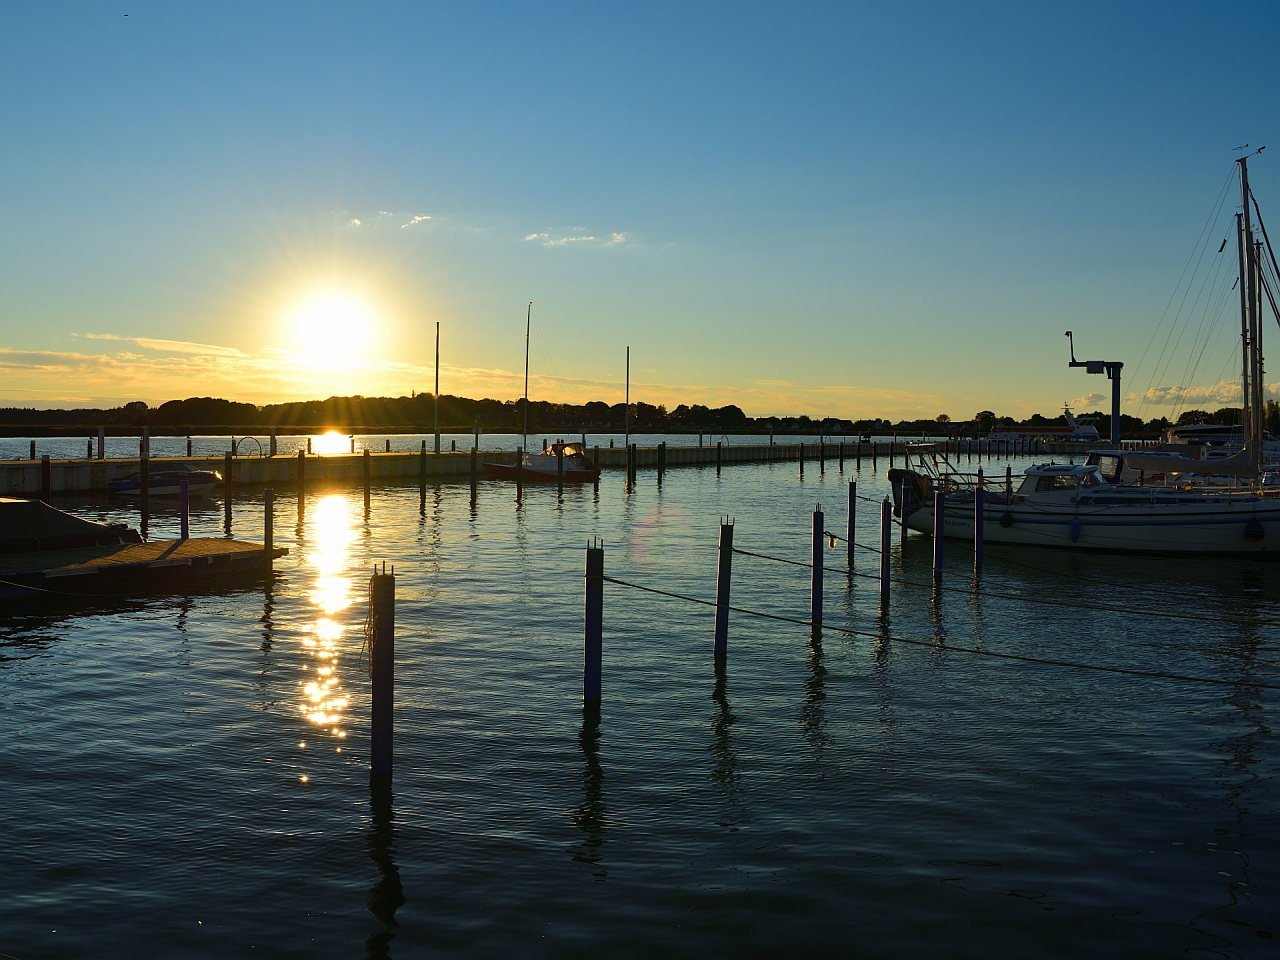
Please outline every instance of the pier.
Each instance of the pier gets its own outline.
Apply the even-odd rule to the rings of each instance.
[[[196,456],[147,459],[150,472],[181,469],[185,464],[200,470],[231,471],[224,479],[241,486],[359,486],[367,482],[398,482],[422,480],[469,480],[472,474],[472,449],[436,453],[415,451],[312,455],[301,452],[271,456]],[[779,462],[817,463],[852,461],[860,466],[862,458],[870,458],[873,470],[883,456],[892,465],[903,452],[908,442],[842,440],[829,438],[819,443],[733,444],[633,447],[633,470]],[[140,458],[98,459],[51,459],[47,457],[0,462],[0,497],[106,492],[108,483],[142,472]],[[962,439],[935,442],[952,457],[1004,459],[1012,455],[1084,456],[1099,446],[1089,443],[1041,442],[1015,447],[1006,443]],[[602,470],[627,470],[628,448],[588,446],[587,450]],[[478,461],[514,464],[517,452],[478,450]]]

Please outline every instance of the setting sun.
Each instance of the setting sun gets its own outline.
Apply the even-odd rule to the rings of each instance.
[[[371,336],[373,320],[366,306],[356,298],[340,294],[324,294],[307,301],[297,312],[294,324],[295,342],[300,351],[316,362],[329,366],[338,366],[360,357]]]

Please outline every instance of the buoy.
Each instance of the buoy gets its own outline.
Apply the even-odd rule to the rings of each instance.
[[[1012,526],[1014,521],[1011,514],[1007,511],[1000,517],[1000,525],[1004,528],[1008,528]]]
[[[1246,539],[1254,543],[1262,541],[1265,536],[1265,530],[1261,523],[1254,516],[1246,526],[1244,531]]]
[[[1069,531],[1072,542],[1077,542],[1081,533],[1081,525],[1078,518],[1073,518],[1069,526]]]

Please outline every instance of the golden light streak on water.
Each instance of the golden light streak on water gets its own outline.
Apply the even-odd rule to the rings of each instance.
[[[341,614],[354,604],[350,578],[345,575],[350,556],[351,545],[356,536],[349,504],[340,494],[320,498],[313,510],[308,512],[307,540],[314,548],[306,555],[306,563],[316,577],[307,595],[318,616],[310,626],[311,636],[303,640],[303,648],[311,654],[314,664],[302,686],[299,711],[312,723],[325,729],[334,737],[344,737],[343,723],[349,700],[344,694],[337,666],[349,628],[342,621]]]

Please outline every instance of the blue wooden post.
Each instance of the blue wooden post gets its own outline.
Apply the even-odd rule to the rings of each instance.
[[[189,518],[189,480],[185,478],[180,480],[180,539],[183,540],[189,539],[190,535]]]
[[[804,445],[802,442],[798,447],[799,473],[799,478],[803,480],[804,474],[804,468],[805,456]]]
[[[586,549],[584,620],[585,645],[583,698],[586,705],[599,704],[601,700],[602,671],[603,567],[603,544],[594,543]]]
[[[975,567],[980,567],[983,561],[984,545],[984,514],[983,509],[984,487],[983,469],[979,467],[977,477],[977,483],[974,496],[974,559]]]
[[[811,548],[811,621],[813,625],[820,626],[822,622],[823,602],[823,543],[825,531],[824,522],[824,514],[819,503],[815,509],[812,519]]]
[[[933,552],[933,574],[935,581],[941,581],[942,573],[945,503],[945,494],[940,490],[934,493]]]
[[[846,530],[847,563],[851,570],[854,565],[854,552],[856,505],[856,482],[850,480],[848,494],[848,506]]]
[[[522,474],[523,452],[523,447],[518,447],[516,453],[516,498],[518,502],[522,495],[522,489],[523,481]]]
[[[880,592],[882,604],[887,604],[889,599],[890,575],[890,560],[892,517],[892,513],[890,500],[887,496],[881,503],[880,532]]]
[[[372,575],[370,586],[370,615],[367,636],[372,687],[371,732],[371,773],[389,776],[393,769],[394,656],[395,590],[394,569],[391,575],[386,574],[384,565],[384,573]]]
[[[732,518],[723,518],[720,527],[716,595],[716,607],[713,652],[717,661],[727,655],[727,634],[729,613],[734,524]]]

